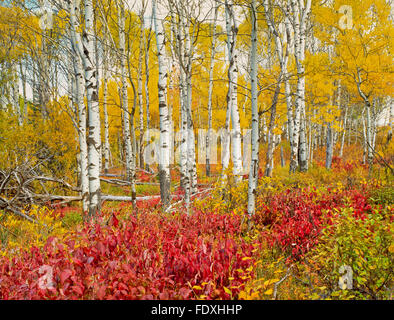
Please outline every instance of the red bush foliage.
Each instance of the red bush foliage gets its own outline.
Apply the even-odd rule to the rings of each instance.
[[[55,238],[49,239],[43,250],[34,247],[11,259],[4,257],[0,259],[0,299],[192,299],[203,293],[208,299],[229,298],[222,286],[229,286],[229,277],[233,277],[232,286],[241,285],[244,281],[237,269],[246,269],[253,263],[254,259],[242,259],[252,256],[253,245],[245,242],[239,236],[241,219],[237,216],[213,214],[209,215],[198,212],[191,215],[168,216],[146,213],[136,219],[132,217],[123,221],[114,215],[106,227],[99,224],[86,224],[83,229],[61,241]],[[202,288],[192,290],[195,284]],[[232,289],[235,296],[239,289]]]
[[[260,203],[256,210],[255,222],[259,224],[270,225],[270,230],[265,234],[266,240],[270,245],[276,245],[284,251],[289,252],[291,259],[298,259],[306,252],[318,242],[318,237],[322,227],[323,222],[327,221],[331,211],[335,208],[339,209],[345,205],[345,199],[350,202],[349,205],[354,208],[354,215],[358,218],[364,218],[366,213],[371,210],[371,206],[368,204],[366,196],[356,190],[338,191],[335,192],[329,189],[325,193],[320,195],[314,190],[289,189],[284,192],[275,194],[265,203]]]

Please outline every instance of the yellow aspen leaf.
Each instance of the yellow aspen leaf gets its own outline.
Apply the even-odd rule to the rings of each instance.
[[[271,288],[264,292],[265,295],[271,295],[273,293],[273,289]]]
[[[223,287],[224,290],[227,294],[232,295],[232,291],[226,287]]]

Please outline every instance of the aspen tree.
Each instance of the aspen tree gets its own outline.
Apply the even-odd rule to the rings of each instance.
[[[217,20],[218,18],[219,4],[217,0],[214,0],[214,19],[211,25],[211,35],[212,39],[211,52],[211,58],[209,70],[209,78],[208,101],[208,132],[206,138],[206,175],[210,177],[211,157],[211,140],[213,132],[212,131],[212,102],[213,80],[213,72],[215,63],[216,43],[217,34],[216,29]]]
[[[94,217],[101,209],[100,167],[100,153],[101,147],[100,124],[100,120],[96,73],[94,49],[94,43],[93,39],[94,35],[93,24],[93,4],[92,0],[85,0],[85,27],[83,31],[83,57],[85,72],[85,83],[87,100],[88,116],[88,154],[89,188],[89,216]]]
[[[251,67],[251,87],[252,109],[252,154],[248,185],[248,214],[252,216],[255,212],[255,200],[258,177],[259,136],[259,120],[257,100],[258,95],[257,90],[257,17],[256,0],[252,0],[251,9],[252,22],[251,43],[251,57],[250,61]]]
[[[170,125],[167,101],[167,84],[168,72],[165,60],[166,41],[164,31],[163,20],[158,18],[157,13],[157,1],[153,0],[152,6],[153,6],[152,10],[155,28],[158,61],[159,65],[158,93],[159,103],[160,129],[159,156],[159,174],[160,182],[161,200],[164,207],[168,206],[170,198],[170,131]]]
[[[89,209],[89,203],[90,199],[89,194],[90,190],[89,181],[89,163],[87,139],[87,130],[86,126],[87,122],[87,118],[86,107],[84,101],[84,81],[85,83],[82,61],[83,53],[82,42],[79,33],[77,33],[79,26],[77,22],[77,13],[79,10],[76,0],[69,1],[70,19],[70,29],[72,50],[74,54],[73,65],[74,76],[75,80],[73,96],[75,100],[75,107],[78,111],[78,128],[79,148],[80,156],[79,154],[80,170],[80,181],[82,204],[82,209],[84,213],[87,213]]]
[[[233,173],[235,177],[235,181],[238,182],[242,180],[241,171],[242,173],[242,161],[241,138],[240,119],[237,100],[238,92],[237,88],[238,78],[238,72],[237,57],[238,53],[236,48],[237,42],[236,42],[238,30],[234,9],[234,3],[230,0],[225,0],[227,41],[229,66],[228,69],[228,81],[229,83],[227,99],[227,107],[229,111],[229,115],[231,118],[232,128],[232,132],[231,136],[232,140],[231,146],[233,166]],[[228,144],[224,147],[228,149]],[[228,169],[225,166],[223,170]],[[229,140],[225,143],[229,144]],[[227,125],[225,130],[228,130]]]

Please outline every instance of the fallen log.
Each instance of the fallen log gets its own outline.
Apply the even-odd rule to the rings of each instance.
[[[128,196],[122,196],[106,195],[102,195],[101,198],[102,201],[124,201],[126,202],[133,201],[133,198]],[[160,195],[154,195],[152,196],[144,196],[136,197],[135,200],[138,201],[142,201],[156,199],[160,198]]]
[[[114,174],[106,173],[102,173],[101,172],[100,177],[124,177],[124,175]]]
[[[105,182],[111,184],[113,184],[121,186],[131,186],[131,182],[123,180],[115,179],[108,179],[100,178],[101,183],[102,182]],[[160,184],[161,183],[150,182],[146,182],[138,181],[134,183],[136,184],[134,185],[152,185],[159,186]]]
[[[68,202],[79,201],[83,200],[81,196],[73,196],[51,195],[45,195],[35,194],[34,197],[39,198],[44,201],[56,201],[56,200]],[[104,201],[133,201],[133,198],[131,196],[127,196],[105,195],[101,195],[101,200]],[[136,197],[135,200],[137,201],[141,201],[155,199],[160,198],[160,195],[153,195],[151,196],[144,196]]]

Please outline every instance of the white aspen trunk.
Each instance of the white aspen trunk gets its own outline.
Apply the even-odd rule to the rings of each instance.
[[[230,82],[231,77],[230,72],[230,66],[228,72],[228,77],[229,81],[228,90],[226,98],[227,105],[225,125],[224,129],[221,135],[221,145],[222,153],[221,151],[222,172],[221,177],[223,185],[227,177],[226,171],[227,171],[230,159],[230,123],[231,113],[232,93],[233,87]],[[229,5],[227,1],[225,3],[225,9],[227,41],[227,51],[228,59],[230,62],[231,48],[231,27],[232,23],[229,11]]]
[[[110,155],[109,128],[108,109],[107,103],[108,95],[108,51],[106,47],[107,43],[107,35],[105,30],[104,41],[104,51],[103,74],[103,101],[104,123],[104,173],[108,173],[109,169]]]
[[[175,44],[175,50],[179,59],[180,79],[181,111],[181,152],[180,156],[181,174],[181,185],[185,192],[185,200],[187,208],[189,208],[190,200],[191,195],[197,191],[197,172],[196,167],[195,144],[194,130],[191,107],[192,103],[192,63],[194,48],[193,41],[190,35],[190,15],[186,7],[178,7],[179,21],[177,24],[175,21],[175,15],[173,10],[171,10],[172,32],[176,39]],[[194,37],[195,30],[191,30]]]
[[[94,35],[93,26],[93,4],[92,0],[85,0],[85,28],[83,34],[83,49],[85,73],[85,83],[87,98],[88,117],[89,121],[88,125],[89,129],[88,136],[88,157],[89,179],[89,216],[93,217],[101,211],[101,204],[100,171],[100,153],[101,147],[100,124],[100,119],[96,76],[96,71],[94,49],[94,43],[93,39]]]
[[[312,140],[310,152],[310,161],[308,162],[312,163],[313,162],[314,150],[316,147],[317,141],[316,132],[317,134],[316,125],[311,125],[311,140]],[[317,110],[314,109],[313,112],[314,116],[316,114]]]
[[[145,32],[144,23],[145,25],[144,17],[145,9],[140,14],[140,21],[141,19],[140,28],[141,28],[140,33],[139,49],[138,66],[138,82],[137,82],[139,113],[139,133],[140,131],[139,140],[139,164],[140,168],[144,168],[144,159],[143,154],[144,146],[143,148],[144,117],[143,93],[142,65],[142,61],[144,50],[144,36]]]
[[[377,117],[376,104],[380,101],[377,99],[375,99],[373,103],[372,114],[372,131],[371,148],[373,152],[375,151],[375,147],[377,130]]]
[[[84,78],[81,53],[82,49],[80,38],[76,31],[78,27],[76,13],[79,8],[78,7],[75,0],[69,1],[70,15],[71,40],[72,46],[74,52],[73,67],[75,79],[73,98],[75,103],[75,107],[78,111],[78,134],[80,154],[79,156],[80,176],[80,181],[82,205],[82,209],[84,214],[88,213],[90,197],[89,196],[90,189],[89,180],[88,156],[87,133],[87,120],[86,107],[84,101],[84,94],[85,90],[84,85]]]
[[[38,89],[39,101],[41,109],[42,117],[45,120],[48,116],[48,112],[47,105],[49,101],[49,70],[47,48],[46,40],[47,40],[46,30],[43,30],[43,34],[41,44],[41,48],[42,52],[40,58],[38,74],[38,78],[39,84]]]
[[[216,0],[215,1],[214,20],[211,26],[211,34],[212,40],[211,53],[211,57],[209,73],[209,77],[208,100],[208,132],[206,138],[206,175],[210,177],[211,170],[210,166],[211,158],[211,150],[212,128],[212,103],[213,81],[213,74],[215,61],[216,45],[216,38],[217,36],[216,31],[216,27],[218,15],[219,5]]]
[[[19,99],[19,85],[18,68],[18,64],[15,62],[12,67],[12,73],[13,77],[12,86],[12,90],[13,108],[16,113],[18,121],[18,125],[21,126],[23,123],[23,121],[21,109]]]
[[[84,103],[84,94],[82,67],[81,63],[78,56],[78,60],[74,62],[74,66],[75,70],[76,80],[75,88],[76,92],[76,102],[78,110],[79,116],[79,134],[80,156],[80,167],[81,173],[80,180],[81,186],[82,208],[85,215],[88,211],[89,199],[89,187],[88,164],[88,154],[86,136],[86,107]]]
[[[228,100],[228,107],[231,112],[232,132],[231,136],[232,136],[231,143],[233,167],[233,173],[235,177],[235,181],[238,182],[242,180],[242,157],[241,138],[240,119],[237,100],[238,100],[238,95],[237,86],[238,78],[237,55],[236,42],[238,29],[234,12],[233,3],[225,0],[226,15],[228,22],[226,21],[227,30],[228,52],[229,65],[228,72],[229,85]]]
[[[301,117],[300,146],[300,171],[308,171],[308,152],[307,147],[306,122],[306,117],[305,94],[305,68],[304,64],[305,56],[306,45],[307,31],[307,24],[309,20],[309,16],[311,11],[311,0],[303,0],[299,1],[301,17],[300,22],[300,45],[301,53],[299,61],[302,66],[302,73],[300,73],[301,77],[301,89],[300,91],[301,97],[300,101],[302,106],[301,111],[302,112]]]
[[[135,167],[134,152],[131,141],[131,134],[130,125],[133,120],[130,121],[130,115],[128,103],[127,82],[126,71],[127,55],[125,47],[125,10],[123,1],[119,1],[118,14],[119,36],[119,48],[120,62],[121,84],[121,92],[123,111],[123,118],[124,138],[125,152],[126,174],[127,180],[131,182],[131,195],[134,200],[136,196],[135,191]],[[133,205],[135,205],[135,201],[133,201]]]
[[[393,135],[394,121],[394,102],[391,98],[390,102],[390,106],[389,123],[390,129],[388,133],[387,140],[387,145],[391,140]]]
[[[280,79],[277,85],[274,95],[271,107],[270,121],[268,130],[267,143],[268,141],[267,149],[266,162],[265,175],[268,177],[272,177],[273,169],[273,159],[275,147],[275,139],[273,131],[275,126],[276,110],[277,101],[280,89]]]
[[[287,58],[285,61],[284,68],[285,72],[284,77],[284,89],[286,102],[287,112],[287,127],[288,139],[290,144],[290,148],[292,148],[293,140],[293,128],[294,124],[293,117],[293,110],[291,92],[290,82],[289,80],[290,74],[288,71],[288,61],[289,49],[293,46],[290,21],[288,17],[285,17],[285,21],[286,47],[286,52]]]
[[[326,146],[326,160],[325,165],[326,169],[331,169],[333,153],[333,139],[332,132],[331,123],[327,123],[327,127]]]
[[[366,156],[369,165],[369,169],[372,169],[374,153],[373,138],[373,134],[372,129],[373,125],[371,122],[371,104],[369,99],[361,89],[361,85],[362,81],[361,80],[360,69],[358,69],[357,72],[358,79],[356,81],[357,88],[360,96],[363,98],[365,106],[366,116],[366,126],[363,122],[364,128],[364,164]]]
[[[367,136],[366,132],[365,115],[365,106],[361,116],[362,117],[363,133],[363,164],[367,163],[366,162],[367,156]]]
[[[309,17],[311,6],[311,0],[301,1],[290,0],[290,5],[292,13],[291,15],[294,32],[294,53],[296,61],[298,79],[295,103],[295,112],[293,132],[293,145],[291,150],[290,173],[294,173],[297,168],[299,163],[301,171],[306,171],[308,167],[307,150],[307,143],[305,133],[305,74],[304,62],[305,58],[306,26],[307,21]]]
[[[225,125],[224,130],[222,130],[221,135],[221,152],[222,172],[221,176],[222,182],[223,184],[227,178],[227,174],[225,172],[228,168],[230,160],[230,129],[229,131],[230,125],[230,120],[231,108],[227,107]],[[229,100],[229,92],[227,95],[227,103]]]
[[[366,103],[366,132],[367,152],[367,158],[369,166],[371,167],[373,163],[373,131],[372,126],[373,128],[373,126],[371,118],[371,107],[370,102]]]
[[[341,139],[340,153],[339,156],[342,157],[343,157],[343,152],[345,141],[346,134],[347,128],[348,109],[348,108],[347,104],[345,107],[345,111],[343,123],[343,133]]]
[[[159,70],[158,89],[159,107],[160,125],[159,168],[159,172],[161,196],[161,200],[164,207],[168,206],[170,199],[170,149],[169,151],[170,143],[170,128],[167,103],[167,81],[168,75],[167,66],[165,61],[166,49],[166,43],[164,31],[163,21],[162,19],[158,19],[156,10],[157,1],[153,0],[153,16],[155,28]]]
[[[174,105],[174,100],[175,92],[174,94],[175,86],[175,56],[172,45],[170,45],[170,51],[171,51],[168,63],[169,73],[168,89],[170,93],[168,99],[168,107],[170,127],[170,164],[174,164],[175,156],[174,149],[176,144],[174,131],[175,127],[173,119]],[[174,38],[174,34],[170,31],[170,43],[174,43],[175,42]]]
[[[170,7],[171,21],[171,31],[175,38],[173,44],[175,46],[174,51],[178,59],[179,75],[179,92],[180,108],[179,112],[180,118],[180,152],[179,156],[180,172],[180,185],[185,193],[185,202],[187,207],[189,207],[190,199],[190,177],[188,173],[188,126],[187,87],[186,83],[185,60],[186,50],[183,41],[185,37],[185,31],[186,29],[183,24],[184,17],[178,15],[178,19],[176,22],[175,11],[175,7]]]
[[[132,86],[133,92],[133,105],[132,110],[130,114],[130,131],[132,142],[132,151],[131,172],[132,176],[131,183],[131,192],[133,197],[135,198],[136,188],[135,179],[136,181],[136,156],[138,152],[137,148],[137,144],[135,132],[134,121],[135,113],[137,102],[137,92],[129,72],[129,80]],[[133,204],[135,207],[136,203],[134,200]]]
[[[196,166],[195,143],[195,139],[194,128],[193,124],[191,108],[189,106],[187,118],[188,126],[188,144],[187,142],[188,148],[188,155],[187,153],[188,159],[188,171],[190,178],[190,187],[191,195],[192,195],[197,192],[197,173]],[[190,85],[190,89],[191,91],[191,87]]]
[[[190,191],[192,196],[197,190],[197,173],[196,166],[195,145],[195,141],[194,128],[192,114],[192,58],[194,50],[194,46],[190,37],[190,21],[186,16],[186,21],[184,24],[185,46],[185,54],[184,61],[186,65],[186,95],[187,117],[187,128],[188,132],[187,137],[187,168],[189,177],[190,185]],[[193,32],[194,35],[194,29]]]
[[[97,27],[96,14],[95,9],[96,11],[96,5],[94,5],[93,10],[93,23],[94,39],[93,37],[94,43],[95,67],[96,67],[96,86],[97,94],[99,97],[100,79],[100,70],[99,68],[100,62],[98,46],[98,38]],[[99,172],[103,171],[102,170],[103,154],[102,146],[102,143],[100,143],[99,158]],[[101,127],[100,108],[100,104],[99,99],[97,99],[98,103],[99,123],[99,125],[97,129],[99,135],[101,140]]]
[[[355,128],[355,132],[356,130],[356,129],[354,125],[353,126],[354,120],[352,119],[353,115],[353,112],[351,112],[348,122],[349,126],[348,130],[347,145],[349,146],[351,142],[351,140],[353,128]],[[348,107],[349,109],[349,106]]]
[[[27,78],[26,72],[23,71],[23,64],[21,60],[20,65],[20,70],[22,85],[22,91],[23,105],[22,120],[22,124],[28,115],[27,104],[26,85],[26,76]]]
[[[278,81],[272,101],[271,107],[271,111],[270,120],[268,131],[268,144],[267,149],[266,164],[265,175],[271,178],[273,170],[273,156],[275,148],[274,134],[273,131],[275,126],[276,112],[276,108],[280,91],[281,84],[283,80],[283,76],[287,77],[287,72],[288,56],[289,52],[287,43],[284,52],[283,50],[282,41],[281,36],[275,23],[273,11],[269,4],[269,0],[265,0],[263,5],[264,5],[265,16],[270,33],[274,37],[277,56],[280,64],[281,70]],[[288,112],[291,116],[291,101],[288,101]],[[285,29],[286,37],[286,41],[290,43],[286,28]],[[288,86],[287,90],[291,89]],[[287,96],[290,97],[290,94]]]
[[[149,133],[150,127],[150,106],[149,85],[149,80],[150,76],[149,65],[149,53],[151,37],[151,28],[150,27],[149,32],[148,38],[147,40],[144,32],[144,53],[145,75],[145,98],[146,106],[145,110],[146,114],[146,138],[149,143],[150,140],[150,131]],[[145,169],[149,171],[149,167],[146,163]],[[153,20],[153,18],[151,18],[151,23]]]
[[[298,166],[298,161],[299,141],[301,122],[301,109],[302,107],[301,102],[302,86],[302,82],[300,74],[303,74],[302,64],[298,61],[301,54],[300,49],[300,23],[299,10],[298,5],[295,0],[290,0],[290,4],[292,13],[292,17],[291,15],[294,31],[294,54],[296,59],[297,65],[297,72],[298,78],[297,85],[297,89],[295,101],[295,107],[294,122],[293,131],[291,152],[290,159],[290,173],[294,173]]]
[[[186,96],[185,75],[182,68],[180,70],[180,95],[181,99],[180,103],[181,109],[181,130],[180,153],[180,165],[181,181],[181,185],[185,192],[185,197],[187,206],[189,201],[190,195],[190,177],[188,173],[188,167],[187,169],[188,161],[188,114]]]
[[[300,141],[299,150],[299,157],[300,171],[304,172],[307,171],[308,167],[308,147],[307,134],[307,130],[306,126],[307,122],[306,123],[305,105],[302,113],[301,116]]]
[[[313,134],[312,136],[313,127],[311,119],[311,116],[309,116],[308,119],[308,124],[309,128],[308,133],[308,161],[310,164],[312,146],[313,142]]]
[[[251,164],[248,185],[248,211],[249,217],[255,213],[255,201],[258,178],[258,167],[259,145],[259,120],[257,100],[258,95],[257,92],[257,17],[256,0],[252,0],[251,9],[252,21],[251,44],[251,69],[251,81],[252,115],[252,137],[251,141],[252,147]]]

